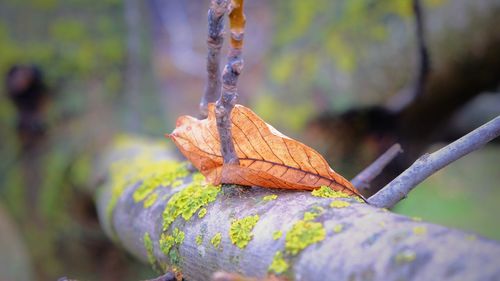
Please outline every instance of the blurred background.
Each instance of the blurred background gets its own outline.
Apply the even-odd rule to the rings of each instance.
[[[205,63],[207,28],[206,18],[209,1],[155,0],[0,0],[0,177],[0,280],[55,280],[63,276],[84,280],[136,280],[155,277],[156,273],[134,260],[105,236],[97,221],[91,190],[93,162],[117,134],[131,134],[160,139],[174,128],[176,116],[187,114],[196,116],[206,77]],[[274,0],[247,0],[245,6],[247,21],[244,50],[245,68],[239,80],[239,103],[251,108],[280,131],[313,147],[322,153],[337,172],[351,178],[395,142],[400,142],[405,150],[364,193],[373,193],[425,152],[434,151],[500,114],[500,0]],[[494,239],[500,240],[500,223],[497,217],[500,207],[500,146],[497,140],[432,176],[395,207],[395,212],[479,234]]]

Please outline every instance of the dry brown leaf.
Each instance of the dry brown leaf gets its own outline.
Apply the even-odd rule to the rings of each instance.
[[[350,182],[332,170],[324,158],[315,150],[303,144],[284,135],[265,122],[251,110],[241,105],[235,105],[231,115],[233,141],[240,165],[224,165],[220,150],[220,142],[215,119],[214,104],[210,104],[208,118],[200,120],[190,116],[182,116],[178,118],[176,126],[172,134],[168,135],[175,143],[180,150],[207,179],[211,184],[229,183],[242,185],[303,190],[312,190],[324,185],[351,195],[359,193]]]

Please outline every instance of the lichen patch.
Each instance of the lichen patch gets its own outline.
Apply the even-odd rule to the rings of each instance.
[[[219,231],[219,233],[217,233],[213,236],[211,240],[211,244],[217,249],[219,248],[221,241],[222,235]]]
[[[268,268],[268,272],[273,273],[279,274],[283,273],[287,271],[289,267],[289,264],[284,260],[283,255],[281,251],[277,251],[275,254],[275,255],[272,262],[269,266]]]
[[[313,244],[322,241],[326,236],[326,231],[321,223],[317,222],[308,221],[300,220],[292,226],[292,229],[286,234],[285,243],[285,250],[292,255],[296,255],[297,254],[304,249]]]
[[[195,173],[193,176],[192,182],[186,187],[173,195],[167,203],[163,215],[163,231],[167,230],[177,217],[181,216],[186,222],[201,208],[207,205],[215,200],[221,189],[220,186],[213,186],[204,182],[204,177],[199,173]]]
[[[255,215],[251,216],[248,216],[241,219],[233,220],[229,232],[230,238],[232,243],[238,247],[242,249],[246,247],[253,237],[252,231],[259,219],[259,215]]]

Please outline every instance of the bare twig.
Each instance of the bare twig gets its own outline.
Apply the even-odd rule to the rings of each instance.
[[[243,13],[244,0],[232,0],[229,14],[231,38],[231,47],[228,56],[228,62],[224,69],[222,78],[223,82],[221,95],[216,104],[216,112],[217,127],[219,132],[221,144],[221,151],[225,164],[238,164],[239,162],[235,152],[234,145],[232,140],[230,116],[237,99],[237,81],[243,67],[243,60],[241,56],[242,52],[244,32],[245,22],[245,17]]]
[[[497,117],[454,142],[431,154],[426,154],[421,157],[406,170],[374,195],[368,199],[368,203],[377,207],[388,208],[392,207],[402,199],[415,187],[421,182],[437,171],[467,154],[478,149],[488,142],[492,140],[500,135],[500,116]]]
[[[415,23],[415,32],[417,44],[417,49],[418,67],[415,79],[415,83],[413,91],[413,99],[419,98],[423,93],[426,85],[427,79],[430,69],[430,58],[425,35],[424,20],[424,15],[421,4],[421,0],[413,0],[413,8]]]
[[[357,189],[368,189],[371,181],[379,175],[383,170],[398,154],[402,152],[400,144],[396,143],[390,147],[390,148],[371,164],[361,172],[352,179],[351,182]]]
[[[207,64],[207,72],[208,76],[205,91],[200,103],[201,118],[206,118],[208,113],[207,109],[209,103],[215,102],[221,90],[220,69],[219,65],[220,57],[220,52],[223,42],[224,15],[228,7],[229,0],[212,0],[210,8],[208,12],[208,36],[207,43],[208,47]]]

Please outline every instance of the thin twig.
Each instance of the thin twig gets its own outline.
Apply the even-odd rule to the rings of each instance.
[[[231,38],[231,47],[228,56],[228,62],[224,69],[222,77],[223,82],[221,95],[216,104],[216,118],[218,131],[220,136],[221,146],[221,151],[223,158],[225,164],[240,164],[234,148],[231,131],[231,122],[230,118],[232,109],[236,103],[237,97],[237,84],[238,78],[243,68],[242,50],[243,44],[245,21],[245,17],[243,13],[244,0],[232,0],[229,14]]]
[[[424,14],[420,0],[413,0],[413,8],[415,23],[415,32],[417,44],[417,54],[418,62],[417,71],[414,84],[413,94],[412,98],[415,99],[421,97],[424,92],[427,80],[428,75],[430,71],[430,60],[425,33],[424,20]]]
[[[351,182],[358,190],[363,189],[368,189],[371,181],[377,177],[383,170],[398,154],[402,152],[401,145],[397,143],[393,145],[377,159],[371,164],[361,172],[352,179]]]
[[[407,196],[407,194],[421,182],[437,171],[467,154],[482,147],[482,146],[500,135],[500,116],[497,117],[466,135],[452,143],[431,154],[426,154],[421,157],[406,170],[374,195],[368,199],[368,203],[375,206],[383,208],[390,208]]]
[[[221,88],[221,76],[219,63],[220,61],[220,52],[223,42],[224,14],[225,14],[229,4],[229,0],[212,0],[210,8],[208,12],[208,36],[207,43],[208,47],[207,64],[207,74],[208,74],[206,87],[200,103],[200,108],[201,118],[206,118],[208,114],[208,104],[211,103],[216,102],[217,98],[220,94]]]

